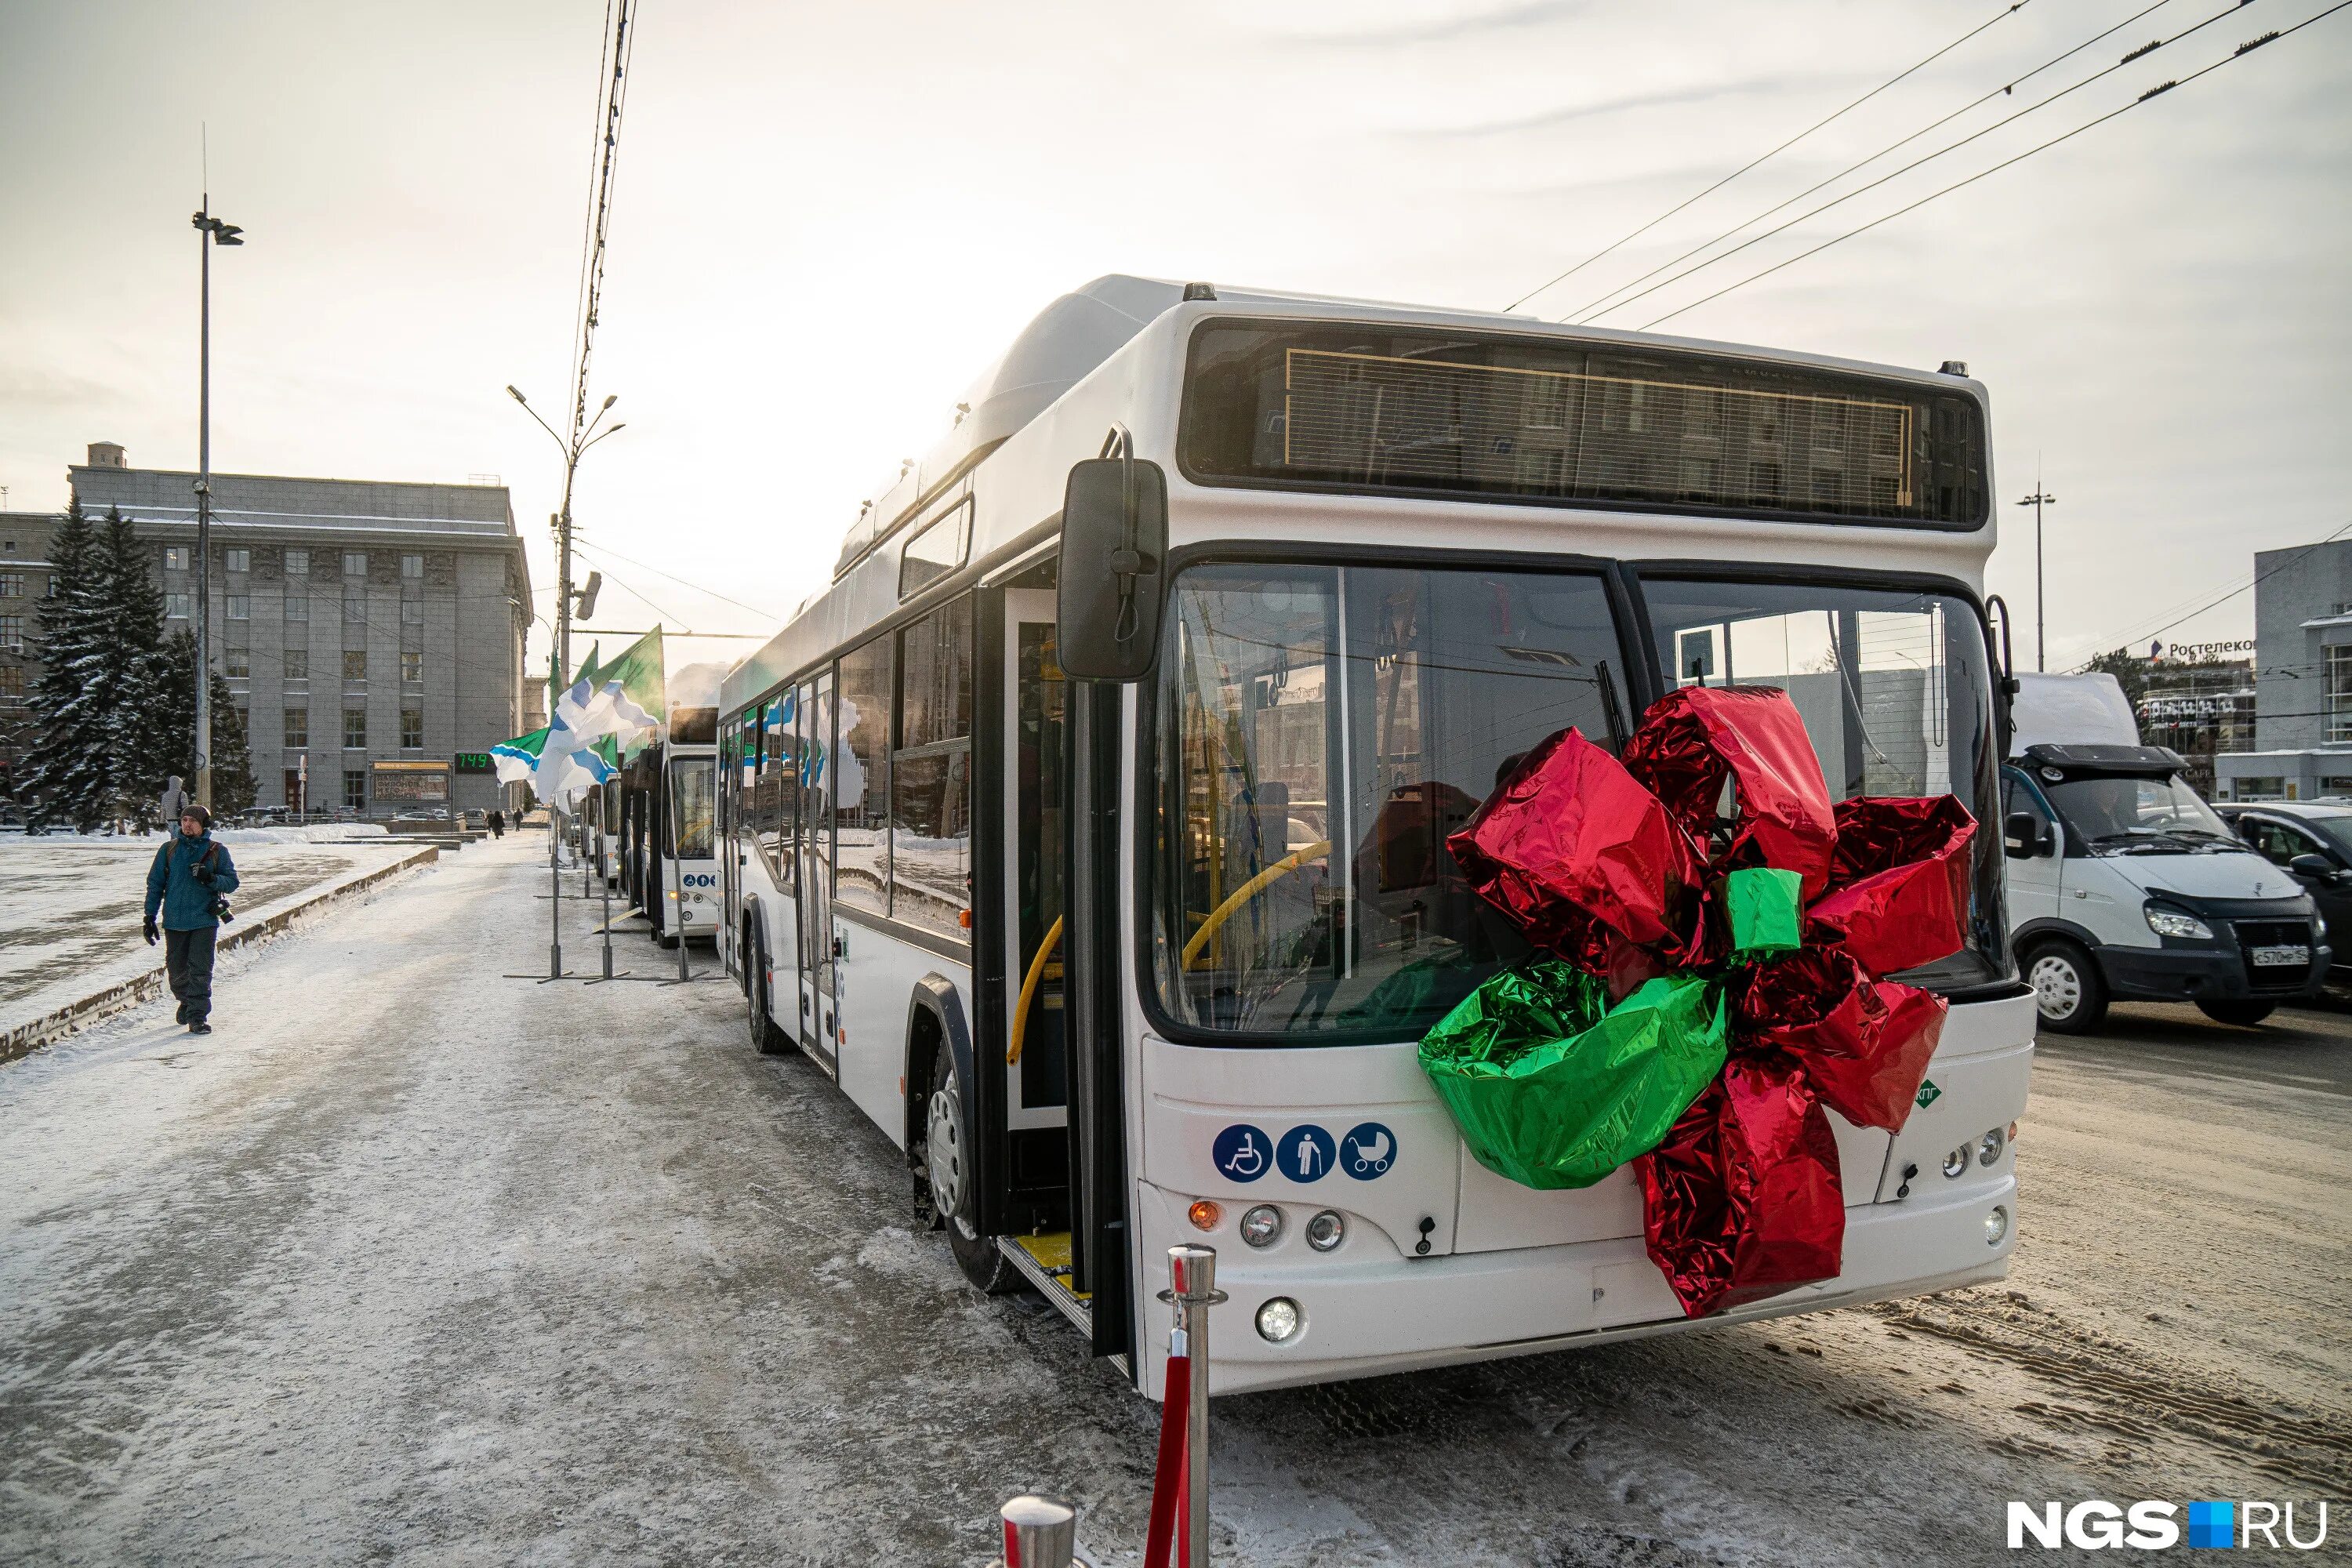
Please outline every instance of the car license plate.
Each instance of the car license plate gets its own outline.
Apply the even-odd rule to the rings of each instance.
[[[2306,964],[2310,962],[2310,949],[2305,945],[2269,945],[2255,947],[2250,950],[2251,962],[2257,967],[2275,967]]]

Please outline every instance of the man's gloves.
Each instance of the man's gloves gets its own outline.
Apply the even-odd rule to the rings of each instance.
[[[144,918],[142,921],[142,933],[147,944],[152,946],[156,944],[159,940],[158,922],[152,918]]]
[[[209,864],[200,861],[193,869],[192,875],[200,883],[208,887],[214,885],[215,879],[214,869]]]

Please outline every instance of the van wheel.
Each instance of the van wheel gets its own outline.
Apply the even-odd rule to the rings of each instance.
[[[991,1237],[982,1235],[970,1222],[976,1170],[962,1110],[965,1101],[950,1052],[943,1047],[937,1054],[926,1112],[920,1177],[923,1197],[935,1223],[944,1229],[959,1268],[974,1287],[986,1295],[1005,1294],[1020,1284],[1020,1275]]]
[[[2025,979],[2034,991],[2041,1026],[2057,1034],[2080,1034],[2095,1029],[2105,1018],[2109,1000],[2105,984],[2087,951],[2074,942],[2057,938],[2033,948],[2027,956]]]
[[[2198,1009],[2210,1019],[2225,1025],[2251,1026],[2260,1024],[2274,1011],[2276,1004],[2245,999],[2223,999],[2197,1002]]]

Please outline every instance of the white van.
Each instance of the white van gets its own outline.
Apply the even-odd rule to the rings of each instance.
[[[2326,928],[2309,895],[2292,876],[2252,850],[2181,776],[2185,760],[2168,748],[2141,745],[2130,706],[2113,676],[2018,675],[2010,758],[2002,772],[2008,903],[2018,968],[2035,991],[2042,1027],[2064,1034],[2096,1028],[2111,999],[2190,1002],[2217,1022],[2252,1026],[2284,1002],[2315,994],[2332,959]]]

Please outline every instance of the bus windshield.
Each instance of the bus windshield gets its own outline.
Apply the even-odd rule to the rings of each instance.
[[[1157,999],[1176,1024],[1224,1034],[1332,1041],[1418,1037],[1500,963],[1528,952],[1513,931],[1469,890],[1444,844],[1521,752],[1569,724],[1614,750],[1627,728],[1622,658],[1602,580],[1596,576],[1499,571],[1218,564],[1186,572],[1172,595],[1160,689],[1155,963]]]
[[[1528,952],[1510,925],[1469,890],[1445,844],[1525,751],[1570,724],[1614,752],[1631,727],[1622,652],[1602,579],[1596,575],[1470,569],[1216,565],[1191,569],[1175,584],[1159,679],[1152,942],[1155,999],[1171,1024],[1234,1038],[1336,1043],[1416,1038],[1488,974]],[[1991,821],[1995,788],[1990,684],[1980,619],[1966,600],[1904,589],[1660,581],[1643,584],[1661,668],[1683,682],[1773,684],[1790,690],[1820,753],[1831,797],[1959,794],[1979,821]],[[1996,979],[2002,971],[1997,835],[1980,837],[1969,947],[1911,978],[1945,986]]]
[[[673,758],[669,762],[673,810],[674,856],[680,860],[709,858],[713,854],[713,837],[716,798],[716,758],[708,755]]]

